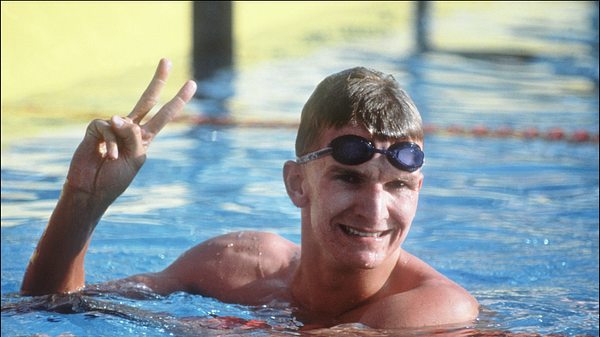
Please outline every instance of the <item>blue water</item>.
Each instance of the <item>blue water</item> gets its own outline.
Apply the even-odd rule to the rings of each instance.
[[[425,177],[418,213],[404,247],[468,289],[482,304],[481,316],[473,329],[480,331],[496,330],[525,333],[598,336],[599,314],[599,153],[598,144],[449,134],[436,132],[427,135]],[[511,27],[532,38],[574,46],[580,51],[569,56],[544,54],[527,59],[472,57],[458,54],[433,52],[421,56],[401,55],[380,46],[392,44],[393,38],[323,49],[304,58],[278,61],[228,76],[229,82],[211,82],[221,98],[196,102],[190,114],[224,113],[239,120],[296,122],[302,105],[319,80],[335,71],[358,64],[371,66],[393,74],[413,95],[426,123],[442,126],[450,125],[548,129],[554,127],[598,133],[598,51],[586,39],[594,28],[580,23],[569,31],[561,27]],[[300,242],[299,213],[287,198],[281,178],[282,162],[293,158],[294,128],[283,127],[224,126],[179,124],[168,126],[152,145],[147,162],[131,186],[108,211],[96,230],[86,260],[87,282],[95,283],[164,268],[189,247],[213,236],[233,231],[258,229],[275,232],[295,242]],[[19,297],[18,292],[24,269],[58,197],[71,155],[83,135],[83,126],[61,135],[27,140],[2,150],[2,336],[56,335],[68,333],[78,336],[140,336],[248,334],[255,335],[295,335],[298,324],[285,308],[253,307],[225,304],[210,298],[182,293],[136,300],[108,294],[85,296],[65,302],[74,313],[61,313],[59,299]],[[261,320],[276,328],[218,330],[203,318],[230,316]],[[348,326],[349,333],[389,333]]]

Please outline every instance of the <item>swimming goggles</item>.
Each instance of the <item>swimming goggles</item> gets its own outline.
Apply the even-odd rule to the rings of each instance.
[[[327,147],[307,154],[297,158],[295,162],[302,164],[325,156],[331,154],[334,159],[341,164],[350,165],[358,165],[368,161],[377,153],[384,154],[392,165],[397,168],[404,171],[413,172],[419,169],[423,164],[424,158],[424,154],[419,146],[412,142],[399,142],[392,145],[387,149],[377,149],[372,142],[362,137],[354,135],[346,135],[334,138]]]

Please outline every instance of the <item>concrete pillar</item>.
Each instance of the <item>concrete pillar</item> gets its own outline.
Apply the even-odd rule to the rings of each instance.
[[[232,1],[193,1],[193,75],[196,80],[201,80],[209,78],[216,73],[219,69],[230,68],[233,64],[232,7]]]
[[[417,53],[425,52],[431,49],[429,38],[429,9],[431,4],[427,1],[416,1],[415,8],[414,18],[415,26],[414,28],[415,32],[415,49]]]

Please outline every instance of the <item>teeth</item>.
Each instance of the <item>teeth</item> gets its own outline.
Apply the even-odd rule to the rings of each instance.
[[[381,236],[383,234],[380,232],[365,232],[359,231],[353,228],[346,226],[342,226],[345,230],[346,232],[350,234],[359,236],[364,237],[373,237],[377,238]]]

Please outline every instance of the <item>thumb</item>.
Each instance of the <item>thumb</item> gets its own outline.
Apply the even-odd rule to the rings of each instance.
[[[141,127],[137,124],[133,122],[128,118],[124,118],[117,116],[113,116],[110,121],[111,122],[111,126],[117,138],[121,152],[125,151],[128,154],[134,157],[137,157],[146,153],[143,144]]]

